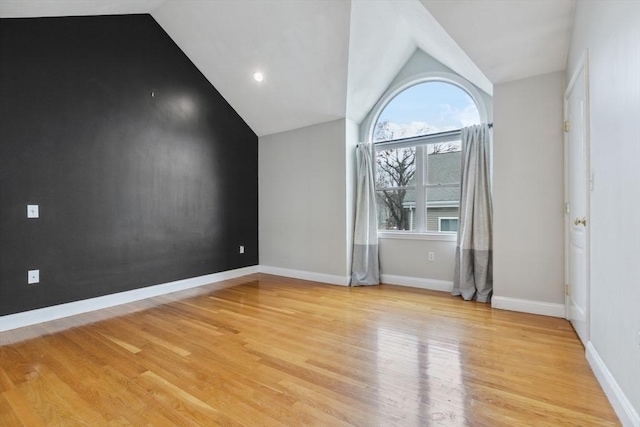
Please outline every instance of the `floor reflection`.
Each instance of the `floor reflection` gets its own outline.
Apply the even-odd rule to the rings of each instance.
[[[466,426],[465,405],[465,394],[459,350],[453,341],[439,342],[431,340],[427,342],[425,338],[407,332],[381,326],[377,331],[377,395],[380,406],[380,414],[391,415],[402,425],[427,425]]]

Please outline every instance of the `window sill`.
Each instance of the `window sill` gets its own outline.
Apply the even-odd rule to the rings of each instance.
[[[457,233],[422,233],[414,232],[392,231],[378,231],[378,239],[393,239],[416,240],[439,241],[446,241],[457,242]]]

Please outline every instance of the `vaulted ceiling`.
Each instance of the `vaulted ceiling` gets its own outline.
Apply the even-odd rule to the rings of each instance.
[[[422,3],[489,79],[494,84],[515,80],[564,69],[568,53],[575,1],[561,0],[509,1],[499,0],[421,0]]]
[[[274,0],[252,1],[222,0],[1,0],[0,17],[31,17],[150,13],[176,43],[259,136],[270,134],[345,117],[360,123],[414,51],[419,48],[472,82],[486,92],[491,93],[493,84],[564,69],[566,60],[575,0],[384,0],[372,1]],[[264,82],[258,83],[251,77],[256,70],[264,73]]]

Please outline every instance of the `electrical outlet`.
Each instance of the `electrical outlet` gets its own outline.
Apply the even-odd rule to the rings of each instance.
[[[39,218],[39,205],[27,205],[27,218]]]
[[[39,270],[29,270],[28,273],[28,284],[34,284],[39,283]]]
[[[433,252],[428,252],[428,261],[431,262],[435,261],[435,253]]]
[[[239,252],[240,254],[244,254],[245,253],[245,249],[244,246],[240,245],[242,246],[239,246]]]

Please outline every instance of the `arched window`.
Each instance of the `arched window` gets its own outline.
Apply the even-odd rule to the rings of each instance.
[[[448,79],[428,79],[407,84],[390,92],[379,102],[369,134],[376,147],[376,190],[378,209],[378,229],[382,231],[409,231],[427,233],[457,233],[460,183],[460,167],[461,161],[460,128],[486,122],[484,109],[479,107],[469,88]]]
[[[458,86],[448,82],[440,81],[428,81],[413,85],[394,96],[381,111],[374,126],[373,142],[396,140],[454,130],[480,123],[480,115],[476,103],[469,94]]]

